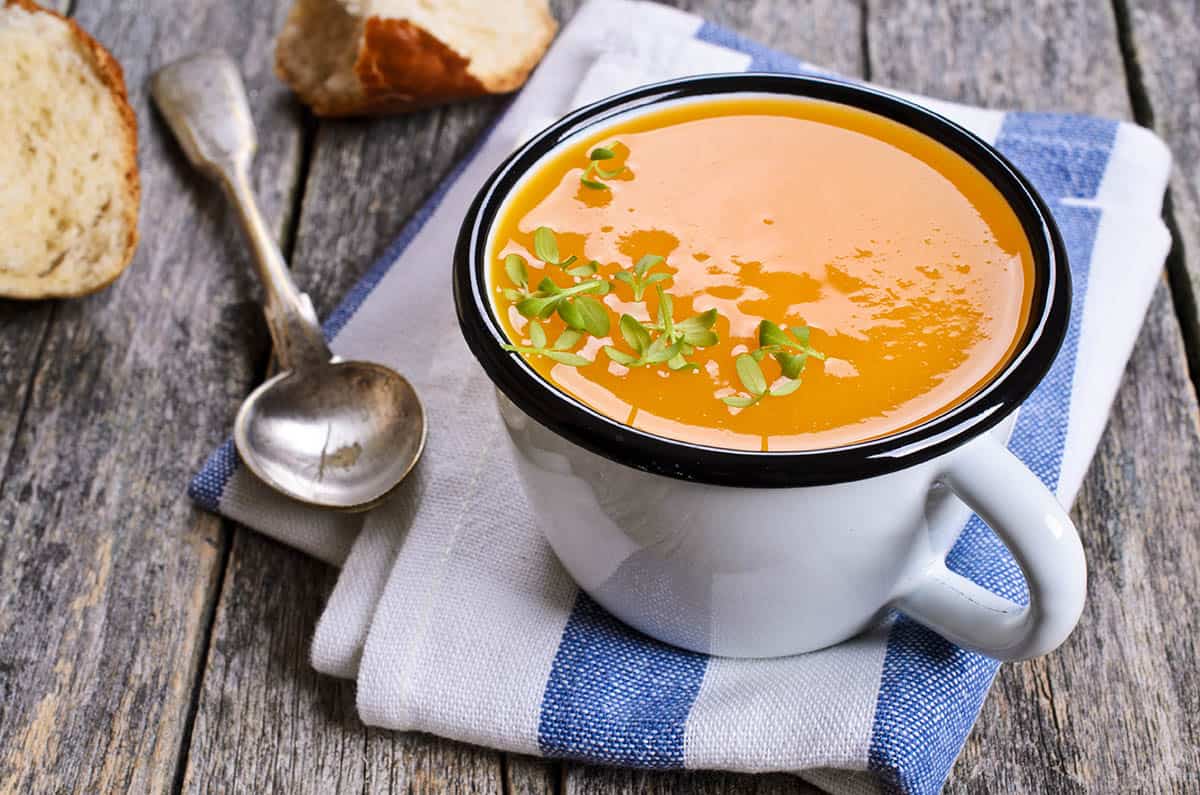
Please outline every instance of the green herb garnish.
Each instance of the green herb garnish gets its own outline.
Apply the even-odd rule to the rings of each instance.
[[[595,336],[605,336],[610,327],[609,315],[601,302],[592,296],[608,294],[610,287],[608,282],[592,278],[567,288],[558,287],[548,276],[538,284],[538,290],[515,304],[519,313],[528,318],[547,319],[556,312],[571,329],[584,330]]]
[[[622,166],[612,170],[607,170],[600,167],[599,163],[617,157],[611,149],[604,147],[596,147],[589,153],[589,164],[580,178],[581,183],[586,187],[595,190],[608,190],[609,186],[602,181],[615,178],[625,171],[626,167]]]
[[[567,269],[567,273],[572,276],[584,278],[594,275],[598,271],[599,264],[596,260],[592,260],[587,263]]]
[[[597,337],[607,337],[612,326],[609,310],[599,298],[612,290],[609,282],[596,276],[600,265],[595,259],[577,265],[578,256],[562,258],[554,230],[541,225],[534,232],[535,255],[548,266],[558,267],[578,282],[562,288],[547,275],[531,290],[528,263],[519,253],[504,257],[505,274],[514,286],[502,292],[529,321],[529,345],[503,345],[505,350],[532,356],[542,356],[576,368],[593,362],[573,350],[587,334]],[[629,368],[666,364],[671,371],[700,369],[687,359],[698,349],[716,344],[720,339],[713,329],[719,315],[715,308],[679,321],[674,318],[674,299],[663,287],[673,274],[652,269],[666,261],[661,255],[646,254],[629,270],[617,271],[615,278],[630,286],[635,301],[643,301],[647,289],[653,285],[659,299],[655,321],[644,323],[629,314],[622,314],[617,325],[621,337],[632,353],[607,344],[603,349],[609,360]],[[719,398],[728,406],[747,409],[768,397],[782,397],[797,391],[809,357],[825,360],[825,355],[810,346],[810,329],[807,325],[783,327],[764,319],[757,328],[758,348],[735,357],[735,370],[744,392]],[[598,147],[589,154],[590,164],[582,180],[586,186],[607,189],[591,177],[611,178],[624,170],[605,171],[597,163],[616,157],[610,148]],[[551,344],[541,322],[557,314],[567,327]],[[779,365],[779,376],[772,385],[761,364],[769,356]]]
[[[531,320],[529,326],[530,346],[506,344],[502,346],[505,350],[530,355],[540,355],[569,366],[578,367],[593,363],[593,361],[569,350],[576,346],[584,336],[579,330],[565,329],[552,344],[548,346],[548,338],[542,325],[536,320]]]
[[[528,287],[528,273],[526,260],[518,254],[513,253],[506,256],[504,261],[506,274],[510,280],[516,287],[515,289],[510,288],[503,291],[504,296],[510,301],[517,302],[524,300],[532,295]]]
[[[561,259],[555,234],[553,230],[545,226],[539,226],[534,233],[534,245],[536,256],[548,265],[555,265],[565,270],[578,258],[573,255],[565,259]]]
[[[805,366],[808,357],[812,356],[820,360],[825,360],[825,355],[809,346],[810,330],[808,326],[792,326],[787,331],[768,320],[762,320],[758,329],[759,349],[755,352],[759,361],[765,355],[770,354],[779,364],[784,377],[793,379],[798,378]]]
[[[751,353],[739,354],[735,361],[735,366],[739,379],[748,395],[735,395],[721,398],[722,402],[732,407],[745,408],[756,404],[767,397],[782,397],[795,391],[801,384],[800,378],[788,379],[774,386],[769,386],[758,359]]]
[[[632,272],[623,270],[616,273],[615,278],[626,283],[632,288],[634,301],[642,301],[646,288],[671,278],[671,274],[665,273],[647,273],[650,269],[665,261],[662,256],[648,254],[641,257],[635,265]]]
[[[665,363],[672,370],[698,370],[698,366],[686,359],[699,347],[705,347],[718,342],[718,335],[711,330],[717,319],[717,311],[713,309],[678,322],[674,318],[673,298],[659,284],[655,284],[658,297],[657,323],[643,323],[627,313],[621,316],[618,326],[624,340],[635,353],[631,354],[612,346],[605,346],[604,351],[612,361],[630,368]],[[652,260],[661,261],[661,257],[643,257]],[[649,264],[642,269],[643,275]]]
[[[747,395],[737,395],[720,398],[723,402],[732,407],[745,408],[754,405],[766,397],[783,397],[797,390],[801,383],[800,376],[810,355],[824,361],[825,355],[809,346],[810,330],[808,326],[792,326],[787,331],[770,321],[762,320],[758,329],[759,349],[739,355],[735,360],[735,366],[738,377]],[[773,386],[769,386],[760,363],[769,354],[780,366],[781,376],[786,380]]]
[[[682,342],[669,343],[664,335],[652,336],[649,328],[629,314],[623,314],[617,326],[624,340],[637,355],[631,355],[612,346],[604,346],[604,352],[613,361],[630,368],[665,363],[679,355]]]
[[[719,339],[718,335],[711,330],[716,321],[718,314],[716,309],[711,309],[698,315],[676,322],[673,317],[674,310],[672,297],[662,289],[661,284],[655,284],[659,300],[658,309],[658,323],[648,326],[662,334],[668,344],[673,345],[679,342],[680,352],[667,362],[670,370],[698,370],[697,364],[687,361],[687,357],[692,355],[697,347],[705,347],[715,344]]]

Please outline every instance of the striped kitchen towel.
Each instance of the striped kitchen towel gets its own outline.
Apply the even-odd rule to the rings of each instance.
[[[960,649],[900,616],[836,648],[790,658],[764,661],[714,658],[655,643],[614,620],[578,590],[551,554],[518,487],[488,382],[459,336],[450,287],[451,254],[466,207],[491,170],[538,124],[587,101],[644,83],[694,73],[748,71],[818,71],[683,12],[632,0],[591,0],[566,27],[528,84],[325,323],[334,350],[344,357],[379,360],[407,374],[423,396],[431,425],[424,459],[393,500],[365,516],[317,513],[270,492],[239,465],[231,442],[215,452],[191,486],[198,503],[344,568],[313,640],[313,665],[332,675],[357,678],[357,706],[366,724],[400,730],[417,730],[521,753],[642,767],[795,772],[833,791],[937,792],[961,749],[999,664]],[[1069,334],[1052,371],[1020,413],[1009,445],[1065,503],[1073,499],[1095,447],[1167,252],[1170,238],[1159,217],[1170,157],[1159,139],[1137,126],[1081,116],[993,111],[918,99],[990,140],[1030,177],[1050,205],[1065,238],[1076,286]],[[978,518],[970,520],[950,556],[950,567],[1011,598],[1023,599],[1023,580],[1010,555]]]

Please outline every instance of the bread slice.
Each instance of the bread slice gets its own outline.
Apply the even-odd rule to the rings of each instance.
[[[24,299],[80,296],[110,284],[125,269],[136,248],[139,188],[136,160],[136,120],[127,100],[121,69],[109,53],[75,23],[25,0],[6,0],[0,13],[0,296]]]
[[[544,0],[295,0],[276,47],[276,72],[320,117],[395,113],[478,95],[510,92],[520,87],[546,50],[558,27]]]

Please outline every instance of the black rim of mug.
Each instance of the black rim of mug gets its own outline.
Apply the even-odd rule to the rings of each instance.
[[[478,193],[461,227],[453,263],[454,294],[460,327],[468,345],[494,384],[525,414],[563,438],[615,462],[663,476],[718,485],[741,487],[793,487],[828,485],[886,474],[936,458],[993,428],[1020,405],[1047,373],[1066,335],[1070,315],[1071,283],[1065,247],[1049,210],[1028,180],[1000,153],[965,128],[926,108],[876,89],[832,79],[792,75],[743,73],[683,78],[642,87],[595,102],[565,116],[519,147],[495,170]],[[1030,317],[1022,343],[1003,370],[965,402],[921,424],[892,435],[842,447],[803,451],[749,451],[705,446],[646,433],[600,413],[545,380],[520,355],[501,349],[508,339],[492,307],[487,288],[487,246],[490,227],[512,189],[538,161],[567,140],[628,112],[680,99],[748,93],[812,98],[850,105],[890,118],[937,140],[967,160],[999,189],[1021,221],[1034,255],[1035,281]]]

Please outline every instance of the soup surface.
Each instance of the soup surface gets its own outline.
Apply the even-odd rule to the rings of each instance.
[[[548,381],[609,417],[661,436],[724,448],[756,450],[806,450],[858,443],[915,426],[966,400],[1001,369],[1019,344],[1029,313],[1034,277],[1032,251],[1017,218],[997,189],[961,157],[920,133],[869,112],[823,101],[745,96],[672,105],[606,126],[551,154],[517,187],[498,217],[489,243],[492,302],[514,346]]]

